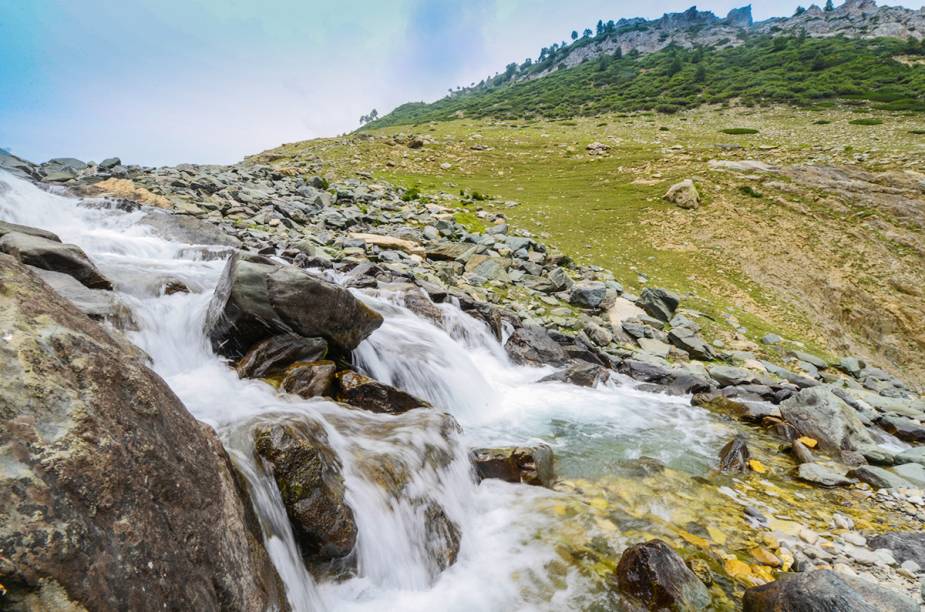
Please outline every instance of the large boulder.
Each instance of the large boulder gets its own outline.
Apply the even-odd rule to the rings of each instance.
[[[245,491],[215,433],[192,417],[163,381],[103,330],[9,256],[0,255],[0,418],[0,581],[8,592],[2,604],[13,610],[64,609],[114,610],[119,609],[255,610],[287,609],[281,583],[263,547],[260,530]]]
[[[288,333],[273,336],[254,345],[237,364],[236,369],[241,378],[262,378],[286,369],[290,365],[296,362],[309,362],[321,359],[327,354],[327,344],[323,338],[308,338]]]
[[[672,318],[680,302],[680,298],[675,294],[660,288],[645,288],[635,304],[647,314],[665,323],[669,322]]]
[[[633,546],[624,551],[617,568],[615,576],[619,592],[651,610],[701,610],[710,605],[711,597],[706,587],[700,580],[685,564],[682,558],[664,542],[656,538],[651,541]]]
[[[309,565],[319,567],[327,563],[348,559],[355,548],[358,531],[353,511],[345,501],[346,489],[338,457],[329,444],[324,428],[312,420],[292,418],[282,422],[257,426],[254,431],[255,448],[258,455],[269,463],[295,534],[301,553]]]
[[[564,348],[554,340],[543,327],[532,325],[526,325],[515,330],[504,345],[505,349],[515,363],[526,365],[561,365],[568,361],[568,356]]]
[[[873,549],[885,548],[890,550],[897,561],[901,562],[913,561],[925,569],[925,532],[892,532],[875,536],[868,541],[869,546]]]
[[[0,221],[0,237],[4,236],[11,233],[17,233],[40,237],[56,242],[61,242],[60,238],[52,232],[38,228]]]
[[[348,353],[382,324],[382,317],[355,297],[347,290],[292,266],[277,263],[264,257],[234,253],[227,263],[209,306],[205,327],[215,352],[238,359],[256,342],[283,333],[293,333],[301,336],[324,338],[333,349]]]
[[[854,410],[838,397],[827,386],[819,386],[804,389],[784,402],[780,405],[782,417],[802,435],[818,440],[820,447],[824,450],[835,452],[844,450],[853,451],[874,444],[872,439]]]
[[[431,407],[429,403],[393,387],[352,371],[346,370],[336,374],[337,385],[336,400],[374,412],[381,413],[400,414],[416,408],[427,408]]]
[[[112,284],[102,274],[78,246],[59,242],[39,235],[10,232],[0,238],[0,251],[12,255],[23,263],[38,268],[68,274],[90,289],[112,289]]]
[[[489,478],[503,480],[508,482],[550,487],[555,479],[553,450],[548,445],[542,444],[533,447],[485,448],[472,451],[471,458],[480,480]]]
[[[825,570],[798,573],[782,574],[776,581],[746,590],[744,598],[744,612],[769,612],[776,611],[801,612],[916,612],[919,606],[905,596],[860,578]]]
[[[331,397],[334,393],[337,366],[334,362],[327,360],[309,362],[297,362],[286,369],[280,385],[280,389],[307,399],[315,397]]]
[[[664,198],[683,209],[697,209],[700,204],[700,195],[692,179],[686,179],[678,183],[672,185],[666,193]]]
[[[186,215],[179,215],[155,210],[145,214],[140,221],[141,224],[152,228],[156,234],[175,241],[197,245],[214,245],[234,247],[241,247],[241,241],[229,235],[216,226],[207,221]]]

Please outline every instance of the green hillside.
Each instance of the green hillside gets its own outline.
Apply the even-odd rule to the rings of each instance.
[[[485,85],[456,93],[431,104],[409,102],[368,126],[381,127],[465,118],[528,119],[543,118],[554,119],[646,110],[670,113],[708,103],[722,103],[735,100],[746,105],[782,103],[825,108],[842,101],[883,110],[925,111],[925,43],[886,38],[873,40],[766,36],[749,36],[739,47],[685,49],[673,47],[648,55],[602,56],[570,69],[560,69],[543,78],[498,85]]]

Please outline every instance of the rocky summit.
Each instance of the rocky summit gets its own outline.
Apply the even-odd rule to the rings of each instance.
[[[430,104],[413,103],[363,116],[363,129],[341,136],[285,144],[230,164],[137,165],[113,156],[98,162],[58,156],[40,164],[0,151],[0,610],[314,610],[582,610],[911,611],[925,609],[925,245],[923,12],[850,0],[756,23],[748,6],[721,16],[694,8],[660,18],[607,21],[508,70]]]

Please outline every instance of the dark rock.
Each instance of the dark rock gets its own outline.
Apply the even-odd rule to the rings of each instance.
[[[531,325],[526,325],[514,331],[504,346],[514,362],[524,365],[562,365],[569,359],[562,346],[552,339],[547,331],[542,327]]]
[[[873,441],[853,409],[824,386],[806,388],[781,404],[780,408],[784,419],[794,427],[800,434],[818,440],[821,449],[835,452],[843,450],[856,450],[867,445],[873,445]]]
[[[719,457],[719,467],[721,472],[730,473],[742,473],[747,472],[749,468],[748,463],[750,457],[750,453],[744,437],[737,436],[731,440],[720,450]]]
[[[418,408],[431,408],[430,404],[405,392],[352,371],[346,370],[336,374],[337,384],[336,400],[374,412],[381,413],[400,414]]]
[[[550,487],[555,478],[554,471],[554,459],[552,449],[545,444],[540,446],[529,447],[486,449],[479,449],[472,451],[471,457],[478,476],[480,480],[490,478],[503,480],[508,482]]]
[[[336,364],[331,361],[317,361],[315,362],[298,362],[287,368],[280,386],[284,391],[295,394],[307,399],[314,397],[333,397],[336,371]]]
[[[602,303],[606,294],[606,287],[604,283],[595,281],[581,281],[572,286],[569,300],[571,304],[582,308],[597,309]]]
[[[294,333],[307,337],[322,337],[337,351],[349,352],[382,324],[382,317],[357,299],[347,290],[291,266],[281,265],[264,258],[236,253],[228,261],[210,304],[206,322],[206,331],[216,352],[229,357],[240,357],[256,342],[281,333]]]
[[[167,280],[162,287],[163,295],[172,295],[180,293],[185,294],[191,293],[189,287],[181,281],[175,279],[173,280]]]
[[[710,375],[721,386],[729,386],[742,385],[752,383],[755,379],[755,374],[748,369],[724,365],[716,365],[707,368]]]
[[[446,514],[444,510],[437,503],[431,502],[426,505],[424,513],[426,539],[425,546],[428,552],[428,556],[436,565],[437,570],[442,571],[454,564],[457,559],[461,541],[461,530]]]
[[[678,395],[692,394],[711,391],[712,387],[709,381],[684,370],[672,368],[633,359],[626,359],[619,364],[619,371],[637,380],[665,387],[668,392]]]
[[[925,569],[925,532],[917,531],[915,532],[895,532],[878,535],[868,540],[868,545],[873,549],[887,548],[891,551],[895,559],[901,563],[908,561],[913,561]]]
[[[925,426],[911,419],[899,416],[888,415],[879,419],[878,424],[885,430],[900,439],[909,442],[925,442]]]
[[[666,323],[671,320],[680,302],[680,298],[676,295],[664,289],[658,288],[646,288],[642,292],[636,304],[648,314],[658,320]]]
[[[668,335],[669,342],[676,347],[685,351],[695,359],[706,361],[711,361],[716,359],[716,354],[709,345],[705,343],[703,339],[690,329],[683,327],[672,329]]]
[[[7,592],[0,607],[15,609],[119,610],[128,609],[236,610],[288,609],[283,587],[263,547],[260,529],[245,491],[215,432],[192,417],[165,383],[98,325],[65,301],[11,257],[0,255],[0,335],[6,339],[0,346],[0,444],[5,458],[0,463],[0,551],[0,580]]]
[[[578,386],[594,388],[599,382],[605,382],[609,377],[609,373],[607,369],[601,366],[591,363],[581,362],[570,365],[568,368],[542,378],[539,382],[567,382]]]
[[[690,404],[705,408],[713,412],[730,415],[747,422],[759,423],[767,417],[773,417],[780,418],[781,414],[779,408],[769,403],[756,401],[731,399],[720,393],[713,392],[709,393],[699,393],[693,396]]]
[[[859,578],[833,572],[828,569],[782,575],[774,582],[746,590],[744,598],[744,612],[768,612],[777,611],[800,612],[915,612],[919,607],[905,596]]]
[[[262,458],[269,462],[303,557],[310,566],[348,558],[354,550],[358,531],[353,512],[345,498],[346,489],[341,472],[341,465],[335,452],[329,446],[327,436],[322,426],[306,419],[290,418],[283,422],[259,426],[254,430],[255,450]]]
[[[34,267],[70,275],[90,289],[112,289],[112,284],[102,274],[78,246],[58,242],[38,236],[11,232],[0,238],[0,251],[12,255],[23,263]]]
[[[617,568],[615,576],[619,592],[631,598],[650,610],[701,610],[709,606],[711,602],[709,591],[696,575],[686,566],[682,558],[664,542],[656,538],[645,543],[633,546],[624,551]]]
[[[107,158],[100,162],[97,167],[100,170],[104,171],[108,171],[117,166],[122,165],[121,159],[117,157],[113,157],[111,158]]]
[[[295,362],[311,362],[323,359],[327,352],[327,342],[321,338],[307,338],[293,334],[280,334],[259,342],[252,346],[242,359],[238,362],[236,369],[239,376],[243,378],[262,378],[281,371]]]
[[[848,476],[859,480],[879,489],[884,488],[892,488],[911,487],[912,483],[884,468],[867,465],[862,465],[848,472]]]

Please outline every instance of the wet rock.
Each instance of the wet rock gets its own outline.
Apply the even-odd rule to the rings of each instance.
[[[370,411],[381,413],[400,414],[418,408],[431,408],[430,404],[405,392],[355,372],[347,370],[337,373],[336,378],[337,383],[336,400]]]
[[[873,441],[853,409],[831,392],[828,387],[820,386],[805,389],[782,403],[780,407],[784,419],[789,423],[802,435],[818,440],[820,447],[824,450],[835,452],[843,450],[856,450],[867,445],[873,445]]]
[[[479,479],[499,479],[508,482],[550,487],[555,479],[553,450],[545,444],[532,447],[518,447],[487,449],[479,449],[472,451],[471,458],[476,470]]]
[[[436,571],[443,571],[455,563],[458,556],[462,535],[459,526],[448,517],[444,509],[437,503],[429,502],[424,509],[425,547],[428,553],[428,557],[436,566]]]
[[[865,465],[852,470],[847,473],[849,477],[855,478],[876,488],[893,488],[908,487],[912,486],[910,482],[887,469],[874,466]]]
[[[382,324],[382,317],[357,299],[347,290],[291,266],[282,265],[258,256],[246,256],[236,252],[228,261],[209,306],[205,327],[214,349],[218,353],[233,358],[242,356],[254,343],[281,333],[293,333],[307,337],[323,337],[334,350],[349,352]]]
[[[748,462],[750,457],[750,453],[744,437],[738,435],[721,448],[719,455],[719,463],[720,471],[726,473],[743,473],[749,470]]]
[[[813,462],[809,462],[799,465],[797,472],[797,477],[801,480],[826,487],[845,486],[852,484],[855,481],[842,475],[835,471],[820,464]]]
[[[212,245],[227,246],[236,248],[241,246],[241,241],[225,233],[218,227],[207,221],[186,215],[180,215],[159,211],[151,211],[144,215],[139,223],[151,227],[155,233],[165,238],[193,245]]]
[[[774,582],[746,590],[744,598],[744,612],[769,612],[773,611],[804,612],[872,612],[876,610],[882,612],[915,612],[919,606],[905,596],[862,579],[828,570],[820,570],[782,575]]]
[[[606,294],[606,284],[596,281],[581,281],[572,286],[569,300],[571,304],[582,308],[595,309],[601,306]]]
[[[287,368],[280,385],[281,389],[307,399],[315,397],[330,397],[334,395],[335,376],[337,367],[333,361],[317,361],[313,362],[298,362]]]
[[[666,323],[671,320],[680,302],[680,298],[676,295],[664,289],[658,288],[645,288],[635,304],[649,315],[658,320]]]
[[[891,551],[896,560],[901,563],[912,561],[925,569],[925,532],[917,531],[915,532],[895,532],[878,535],[868,540],[868,545],[874,549],[887,549]]]
[[[303,557],[310,566],[347,559],[354,550],[358,531],[353,512],[345,498],[346,489],[337,455],[329,445],[326,433],[320,424],[306,419],[289,419],[283,422],[255,427],[254,433],[255,449],[260,457],[269,462]]]
[[[0,237],[4,236],[11,233],[18,233],[37,237],[56,242],[61,242],[60,238],[52,232],[38,228],[0,221]]]
[[[21,262],[34,267],[70,275],[88,288],[111,290],[113,285],[102,274],[77,245],[65,244],[39,236],[11,232],[0,238],[0,251],[13,256]]]
[[[82,312],[91,318],[97,320],[108,320],[118,328],[125,329],[133,326],[131,311],[116,296],[112,291],[100,289],[90,289],[68,274],[41,269],[28,266],[32,271],[52,288],[58,294],[66,299]]]
[[[505,344],[505,349],[514,362],[525,365],[561,365],[568,360],[568,356],[563,347],[550,337],[549,333],[542,327],[531,325],[526,325],[515,330]]]
[[[102,329],[9,256],[0,255],[0,337],[0,450],[0,503],[4,517],[0,524],[0,581],[8,591],[1,606],[13,609],[136,609],[243,610],[288,609],[282,585],[265,551],[252,505],[215,433],[192,417],[163,381]]]
[[[539,382],[566,382],[579,386],[592,388],[609,379],[609,373],[607,369],[595,364],[583,362],[578,362],[563,370],[542,378]]]
[[[312,362],[323,358],[327,352],[327,342],[321,338],[307,338],[293,334],[280,334],[259,342],[252,346],[242,359],[236,364],[236,371],[241,378],[262,378],[281,371],[294,362]]]
[[[664,542],[656,538],[645,543],[633,546],[624,551],[616,570],[615,577],[619,592],[651,610],[700,610],[710,606],[711,598],[707,589],[697,576],[686,566],[682,558]]]
[[[664,196],[665,199],[673,203],[683,209],[697,209],[700,204],[700,195],[692,179],[686,179],[671,186]]]
[[[792,443],[792,452],[798,463],[803,464],[814,463],[814,458],[809,448],[799,439],[795,439]]]
[[[678,368],[673,368],[636,359],[625,359],[619,365],[619,371],[636,380],[661,386],[671,394],[682,395],[694,393],[708,392],[713,388],[710,381],[689,371]]]
[[[925,442],[925,426],[911,419],[899,416],[887,415],[878,420],[878,424],[885,430],[900,439],[909,442]]]

